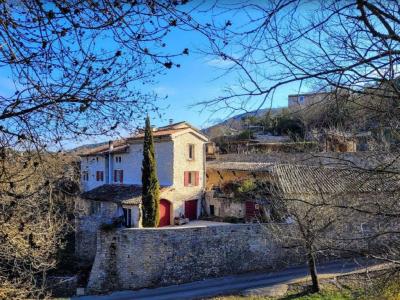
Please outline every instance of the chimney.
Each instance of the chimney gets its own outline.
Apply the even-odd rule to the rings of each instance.
[[[111,152],[114,148],[113,142],[111,139],[109,142],[109,149]]]
[[[172,125],[173,123],[173,119],[169,119],[169,125]]]

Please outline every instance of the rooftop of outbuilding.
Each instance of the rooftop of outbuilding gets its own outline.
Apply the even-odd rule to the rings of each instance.
[[[273,164],[272,163],[258,162],[242,162],[216,161],[209,161],[211,162],[207,162],[207,169],[223,170],[244,171],[266,172],[270,171]]]
[[[394,192],[400,190],[400,175],[388,172],[379,172],[375,170],[371,171],[359,169],[345,168],[336,168],[320,166],[312,166],[288,164],[276,164],[271,168],[272,172],[276,179],[278,186],[282,192],[289,194],[324,194],[347,193],[384,192]]]

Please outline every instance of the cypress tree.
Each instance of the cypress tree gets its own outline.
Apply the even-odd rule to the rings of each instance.
[[[147,115],[145,129],[143,150],[142,173],[142,210],[143,214],[142,223],[143,227],[157,227],[159,222],[159,184],[157,176],[157,170],[155,157],[154,144],[151,126],[149,117]]]

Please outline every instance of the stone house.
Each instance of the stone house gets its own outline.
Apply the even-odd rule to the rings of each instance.
[[[141,175],[143,143],[144,133],[139,133],[125,139],[114,141],[81,154],[81,185],[83,192],[76,206],[79,215],[76,219],[76,252],[83,258],[93,259],[96,246],[96,233],[100,226],[121,220],[125,227],[139,227],[141,214]],[[185,217],[191,219],[197,219],[200,213],[200,209],[205,187],[205,145],[208,141],[207,137],[198,130],[186,122],[182,122],[153,129],[157,167],[157,173],[160,185],[160,227],[174,224],[174,218]]]
[[[393,176],[389,174],[369,172],[349,167],[340,167],[278,163],[230,162],[215,161],[207,163],[206,206],[208,214],[223,217],[232,217],[243,218],[247,221],[251,221],[254,217],[263,215],[256,210],[262,210],[266,215],[267,220],[275,213],[270,205],[277,206],[281,199],[299,199],[309,201],[323,198],[347,202],[367,204],[370,200],[385,199],[396,197],[400,188],[399,176]],[[265,190],[249,194],[249,198],[240,199],[222,187],[236,182],[240,183],[248,180],[265,182]]]
[[[329,92],[315,92],[313,93],[308,93],[296,94],[288,95],[288,107],[291,108],[302,108],[315,104],[323,102],[328,100],[334,96],[334,94]]]
[[[205,209],[208,215],[225,218],[233,217],[250,221],[256,218],[259,213],[262,203],[265,199],[250,198],[246,199],[239,199],[232,193],[228,191],[225,187],[230,184],[240,183],[249,180],[254,180],[271,181],[271,163],[255,162],[210,161],[208,161],[206,171],[206,182]]]

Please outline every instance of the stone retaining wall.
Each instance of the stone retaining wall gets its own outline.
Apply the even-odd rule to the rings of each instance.
[[[274,269],[290,264],[303,263],[302,259],[295,256],[273,239],[266,225],[261,226],[257,224],[232,224],[219,226],[184,228],[146,229],[122,229],[111,232],[98,232],[96,257],[89,280],[88,293],[106,292],[111,290],[134,289],[157,286],[176,284],[231,274]]]

